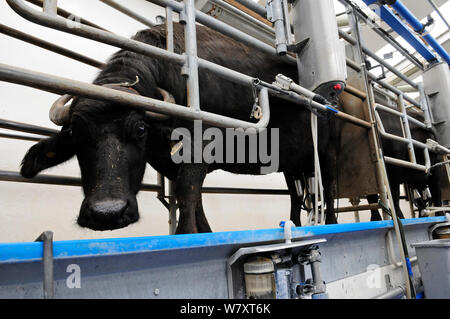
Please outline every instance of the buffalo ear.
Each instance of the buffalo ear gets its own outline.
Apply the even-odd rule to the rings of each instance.
[[[34,177],[43,170],[60,164],[72,158],[75,154],[75,149],[72,140],[70,130],[64,129],[56,135],[41,141],[30,148],[21,163],[21,175],[26,178],[30,178]]]

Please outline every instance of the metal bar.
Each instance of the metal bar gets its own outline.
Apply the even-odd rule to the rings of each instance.
[[[100,0],[100,1],[113,8],[121,12],[139,22],[151,28],[152,27],[156,25],[156,24],[152,22],[152,21],[141,15],[120,4],[113,0]]]
[[[40,174],[34,178],[30,179],[22,177],[19,173],[15,172],[0,170],[0,181],[39,184],[44,184],[66,186],[82,186],[81,180],[80,178]],[[280,189],[259,189],[241,188],[219,187],[202,187],[202,193],[214,195],[215,194],[242,195],[277,195],[282,196],[290,194],[288,190]],[[161,186],[157,184],[142,184],[141,191],[156,192],[160,191]],[[170,188],[175,186],[170,186],[170,180],[169,182],[169,204],[170,202]]]
[[[406,114],[406,109],[404,104],[403,95],[399,95],[398,98],[397,102],[402,114],[401,119],[404,130],[404,134],[406,139],[409,141],[407,146],[408,150],[408,154],[411,162],[416,165],[416,158],[413,145],[411,132],[407,113]]]
[[[67,57],[72,59],[92,66],[97,68],[101,68],[105,65],[104,63],[91,58],[57,45],[33,36],[2,24],[0,24],[0,33],[2,33],[9,36],[23,41],[53,52]]]
[[[12,121],[3,119],[0,119],[0,128],[4,128],[5,129],[19,131],[29,133],[37,134],[47,136],[52,136],[58,133],[59,133],[59,131],[43,127]]]
[[[400,112],[396,110],[390,108],[381,104],[377,103],[376,106],[376,110],[381,110],[390,113],[399,117],[403,117],[403,114]],[[424,129],[428,128],[427,127],[426,125],[418,120],[407,114],[406,115],[408,120],[418,126]]]
[[[440,56],[450,65],[450,56],[442,46],[437,42],[435,38],[428,33],[424,34],[424,27],[422,23],[416,18],[400,0],[396,0],[391,6],[391,7],[412,26],[413,30],[421,35],[422,39],[428,43],[436,52]],[[427,58],[428,61],[433,60]]]
[[[0,138],[5,138],[19,140],[23,140],[37,142],[42,141],[40,140],[47,138],[45,137],[37,137],[20,135],[14,134],[4,133],[0,132]]]
[[[385,132],[380,132],[381,135],[386,138],[389,139],[406,144],[409,144],[409,140],[405,138],[395,135]],[[432,150],[432,148],[423,143],[416,140],[412,140],[412,142],[414,145],[423,149],[428,149]]]
[[[166,13],[166,18],[165,22],[166,26],[166,47],[167,51],[174,53],[174,47],[173,28],[173,11],[170,7],[166,7],[165,11]]]
[[[57,13],[57,0],[44,0],[43,5],[43,11],[47,14],[56,15]]]
[[[17,182],[23,183],[42,184],[56,185],[67,186],[82,186],[81,178],[72,177],[56,176],[41,174],[31,179],[23,178],[19,173],[15,172],[0,170],[0,181]],[[141,191],[145,191],[156,192],[160,189],[160,186],[155,184],[142,184]]]
[[[450,25],[444,17],[443,15],[436,4],[435,4],[433,0],[428,0],[428,1],[433,8],[440,17],[445,24],[450,31]]]
[[[357,89],[350,85],[346,85],[345,90],[346,92],[351,94],[355,96],[361,98],[359,99],[365,100],[367,98],[367,94]]]
[[[346,207],[339,207],[337,211],[338,213],[342,213],[358,211],[363,211],[367,210],[378,209],[380,205],[376,204],[369,204],[367,205],[350,206]]]
[[[415,164],[411,163],[408,161],[406,161],[394,158],[385,156],[384,158],[386,163],[394,165],[413,169],[415,170],[419,170],[425,172],[427,171],[427,168],[423,165]]]
[[[106,31],[109,31],[91,22],[72,13],[60,8],[57,8],[57,14],[62,17],[70,19],[76,21],[78,21],[83,24],[99,29]],[[26,0],[26,1],[42,8],[43,6],[43,0]]]
[[[253,128],[258,129],[266,127],[270,119],[270,109],[267,89],[264,88],[260,90],[260,105],[262,109],[262,118],[256,123],[248,122],[227,117],[203,111],[196,111],[183,106],[120,91],[100,86],[37,72],[0,64],[0,80],[28,86],[55,93],[62,94],[67,94],[112,102],[125,105],[123,107],[138,108],[147,111],[151,111],[189,120],[202,120],[204,123],[220,127],[235,128]]]
[[[265,7],[262,6],[257,3],[250,0],[236,0],[236,2],[237,2],[258,14],[265,18],[266,18],[267,14]]]
[[[46,231],[40,235],[36,240],[37,241],[43,242],[43,270],[44,276],[43,285],[44,295],[44,299],[54,299],[54,291],[53,258],[53,233],[50,231]]]
[[[251,15],[246,12],[243,11],[231,4],[222,0],[213,0],[213,4],[214,3],[238,16],[239,16],[245,19],[249,22],[254,24],[258,27],[266,31],[272,35],[274,31],[272,27]],[[267,21],[266,19],[267,23],[270,23]]]
[[[187,78],[186,82],[187,86],[187,106],[196,111],[200,111],[200,99],[199,86],[198,65],[197,46],[196,27],[196,12],[194,0],[184,0],[185,13],[186,19],[184,28],[185,30],[185,53],[187,58],[185,67],[183,68],[187,69]]]

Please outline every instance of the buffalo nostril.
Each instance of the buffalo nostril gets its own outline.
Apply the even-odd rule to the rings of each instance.
[[[96,202],[91,205],[91,211],[94,213],[95,217],[106,219],[121,217],[127,206],[127,201],[121,200],[115,200],[109,199],[111,200],[105,200]]]

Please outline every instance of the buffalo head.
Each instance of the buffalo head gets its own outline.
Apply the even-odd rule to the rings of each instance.
[[[149,140],[149,128],[155,120],[155,116],[158,120],[165,119],[160,115],[126,108],[111,103],[83,98],[75,98],[70,108],[64,104],[71,98],[65,96],[52,107],[50,117],[54,123],[63,126],[60,132],[56,135],[41,141],[29,149],[22,162],[21,174],[28,179],[37,175],[40,171],[58,165],[76,156],[81,170],[82,185],[85,197],[81,206],[77,221],[80,226],[96,230],[111,230],[125,227],[139,219],[139,215],[136,195],[140,188],[147,160],[147,144]],[[159,88],[159,98],[169,102],[174,102],[170,94]],[[135,90],[124,88],[117,88],[138,94]]]

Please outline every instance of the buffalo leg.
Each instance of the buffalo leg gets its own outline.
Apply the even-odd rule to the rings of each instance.
[[[212,232],[212,231],[208,222],[205,215],[203,208],[201,195],[200,194],[200,198],[197,204],[196,213],[196,221],[198,232],[203,233]]]
[[[323,163],[322,178],[323,185],[324,191],[324,196],[326,208],[325,215],[326,215],[325,222],[327,224],[338,224],[337,217],[334,210],[334,198],[333,194],[336,187],[337,182],[336,167],[336,156],[335,151],[332,146],[328,152],[322,156],[320,162]]]
[[[297,189],[295,183],[295,178],[291,175],[284,173],[285,178],[286,182],[290,195],[291,204],[290,215],[290,220],[297,226],[301,226],[301,211],[302,199],[297,193]]]
[[[436,207],[441,207],[442,205],[442,197],[440,183],[439,172],[436,172],[430,176],[429,181],[429,186],[433,204]],[[445,216],[444,212],[437,212],[436,211],[435,216]]]
[[[196,214],[199,201],[201,204],[201,190],[204,179],[207,173],[208,165],[200,164],[182,164],[179,169],[176,184],[177,185],[175,194],[179,205],[180,213],[179,221],[176,232],[177,234],[188,233],[197,233],[201,231],[198,227]]]
[[[404,216],[400,208],[400,184],[395,184],[397,185],[391,185],[391,190],[392,198],[397,215],[400,219],[404,219]]]
[[[378,209],[371,209],[371,221],[381,221],[382,219]],[[372,195],[367,195],[367,197],[366,197],[369,204],[373,204],[378,203],[378,195],[376,194]]]

